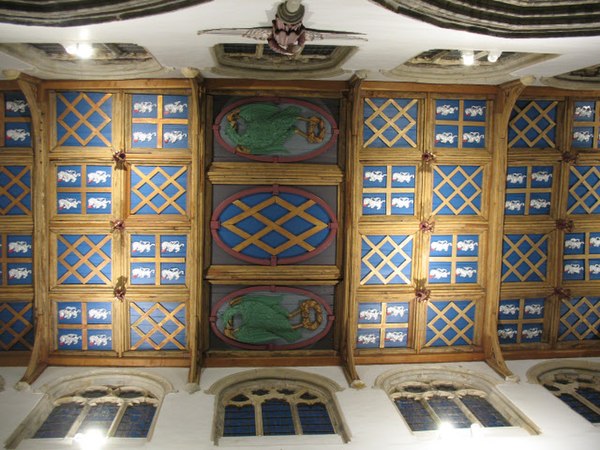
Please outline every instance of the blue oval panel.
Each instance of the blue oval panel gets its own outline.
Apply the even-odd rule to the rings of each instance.
[[[265,265],[294,264],[312,257],[320,253],[332,243],[337,231],[337,220],[332,210],[322,199],[307,191],[290,187],[273,186],[255,188],[244,190],[224,200],[214,211],[211,222],[212,236],[216,243],[228,253],[237,258],[255,264]]]

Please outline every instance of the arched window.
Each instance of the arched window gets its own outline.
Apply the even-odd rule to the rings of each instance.
[[[534,432],[533,426],[517,413],[513,407],[495,390],[493,382],[473,372],[446,368],[432,369],[426,368],[416,370],[394,371],[383,374],[377,379],[375,384],[387,392],[411,430],[415,432],[438,430],[446,424],[453,428],[497,428],[521,426],[530,432]]]
[[[548,363],[538,364],[527,373],[529,381],[541,384],[572,409],[593,424],[600,424],[600,364],[583,361],[555,361]]]
[[[208,392],[216,395],[216,413],[214,441],[224,437],[297,435],[324,435],[339,434],[344,441],[348,440],[334,397],[334,392],[341,389],[336,384],[320,376],[293,370],[266,370],[245,372],[230,376],[216,383]]]
[[[7,442],[7,448],[15,448],[22,439],[44,440],[49,439],[89,439],[91,435],[96,439],[133,438],[149,438],[163,397],[172,390],[170,384],[161,378],[148,375],[125,373],[103,372],[60,379],[56,382],[42,388],[46,395]]]

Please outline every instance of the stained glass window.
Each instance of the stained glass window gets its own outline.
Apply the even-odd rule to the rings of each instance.
[[[32,438],[71,438],[80,433],[85,433],[91,430],[97,430],[107,437],[134,438],[144,438],[148,435],[158,404],[158,399],[150,393],[142,390],[123,389],[115,386],[94,386],[71,393],[54,401],[54,407],[43,423],[34,434]]]
[[[231,392],[225,399],[225,404],[223,414],[223,429],[222,433],[223,437],[238,436],[309,435],[336,434],[326,397],[303,386],[293,387],[275,380],[268,384],[262,385],[252,384]]]
[[[458,382],[448,382],[430,381],[428,382],[411,382],[399,384],[391,394],[393,400],[412,431],[420,431],[437,430],[443,422],[450,424],[455,428],[469,428],[473,423],[485,427],[509,427],[513,425],[488,401],[486,392]]]
[[[600,423],[600,373],[596,371],[577,369],[558,369],[544,374],[539,377],[539,381],[551,392],[573,410],[592,423]]]

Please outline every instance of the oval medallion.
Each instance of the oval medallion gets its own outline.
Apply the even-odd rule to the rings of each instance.
[[[275,162],[294,162],[310,159],[328,150],[335,142],[339,132],[334,119],[325,109],[311,103],[301,100],[281,98],[253,97],[238,101],[224,108],[217,117],[213,126],[214,134],[219,144],[229,151],[246,158],[260,161]]]
[[[254,264],[265,265],[293,264],[309,259],[325,250],[332,243],[337,231],[337,220],[332,210],[322,199],[303,189],[273,185],[244,190],[224,200],[214,211],[211,221],[211,230],[214,241],[228,253],[237,258]]]
[[[219,301],[211,311],[210,321],[213,332],[223,341],[238,348],[258,350],[288,350],[306,347],[322,339],[331,328],[334,318],[331,308],[321,297],[307,290],[288,287],[262,287],[244,288],[231,293]]]

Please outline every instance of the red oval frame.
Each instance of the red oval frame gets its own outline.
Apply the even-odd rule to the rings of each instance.
[[[216,305],[212,308],[209,319],[212,330],[222,341],[236,347],[249,350],[290,350],[302,348],[317,342],[325,336],[331,328],[335,319],[331,307],[318,295],[310,291],[298,288],[275,286],[255,286],[234,291],[218,301]],[[327,323],[322,331],[312,336],[308,339],[299,341],[295,343],[283,345],[266,344],[262,345],[256,345],[243,343],[230,338],[224,335],[216,326],[217,319],[216,315],[223,305],[234,298],[249,293],[258,291],[264,291],[288,293],[303,295],[315,300],[324,308],[327,315]]]
[[[290,98],[268,97],[252,97],[237,101],[226,107],[218,114],[213,125],[213,133],[218,143],[228,151],[239,156],[249,159],[266,162],[280,162],[284,163],[291,162],[296,162],[311,159],[325,152],[337,141],[337,137],[339,133],[335,120],[329,112],[318,106],[308,102]],[[290,104],[296,104],[316,112],[321,115],[328,121],[331,126],[332,134],[328,142],[319,147],[313,151],[293,156],[267,156],[253,155],[239,152],[231,145],[226,142],[221,135],[220,128],[223,117],[235,108],[248,103],[267,103]]]
[[[338,224],[336,216],[327,203],[321,198],[310,192],[297,188],[274,185],[247,189],[239,192],[229,197],[222,201],[212,214],[210,223],[211,233],[214,241],[226,252],[237,259],[259,265],[268,265],[275,266],[279,264],[294,264],[312,258],[325,250],[331,244],[337,233]],[[220,222],[218,219],[225,208],[231,204],[236,200],[255,194],[269,192],[275,195],[280,192],[286,192],[302,196],[308,199],[315,201],[329,216],[331,220],[329,227],[330,233],[324,241],[312,251],[297,256],[285,258],[278,258],[274,255],[269,259],[263,259],[250,256],[235,251],[224,243],[217,232],[220,227]]]

